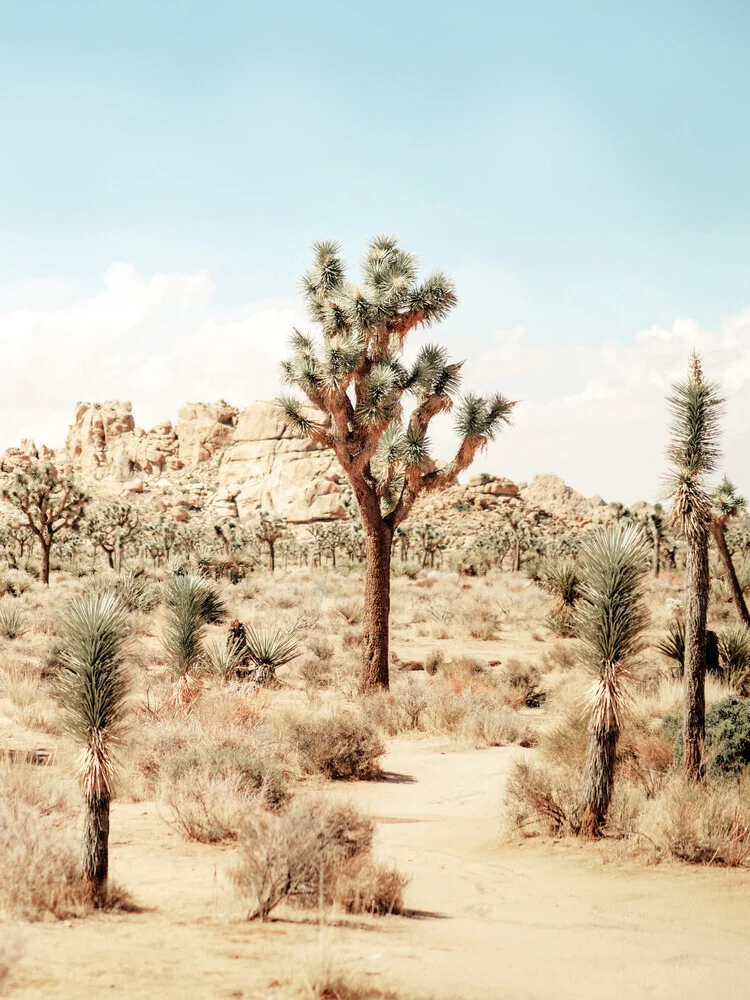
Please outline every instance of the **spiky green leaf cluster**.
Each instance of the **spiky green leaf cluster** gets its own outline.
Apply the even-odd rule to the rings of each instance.
[[[642,592],[642,581],[647,570],[649,553],[641,532],[633,525],[626,524],[601,528],[586,536],[581,546],[582,592],[575,616],[575,632],[579,638],[583,661],[596,676],[592,700],[592,726],[596,731],[619,728],[626,695],[625,685],[629,677],[629,667],[641,646],[642,636],[649,619]]]
[[[129,633],[128,613],[112,593],[102,596],[83,596],[72,602],[61,613],[59,623],[61,646],[60,656],[63,666],[59,681],[63,728],[81,747],[80,771],[87,794],[111,794],[115,760],[113,752],[121,736],[125,718],[127,687],[123,664],[123,658]]]
[[[738,493],[726,474],[713,492],[711,497],[714,520],[724,525],[728,519],[744,514],[747,505],[746,498]]]
[[[475,394],[466,394],[461,400],[456,412],[455,421],[455,430],[462,439],[481,438],[487,441],[492,441],[502,425],[509,424],[515,403],[498,394],[486,399]]]
[[[667,454],[671,465],[668,481],[669,496],[673,500],[672,519],[687,534],[707,529],[711,518],[711,500],[706,488],[706,478],[715,471],[720,453],[718,443],[724,401],[716,384],[704,380],[698,356],[693,355],[689,377],[675,384],[668,399],[672,420]]]
[[[178,678],[195,671],[202,654],[206,626],[220,622],[226,613],[226,607],[216,585],[200,576],[189,574],[171,577],[164,585],[162,596],[166,617],[163,643],[169,669]]]

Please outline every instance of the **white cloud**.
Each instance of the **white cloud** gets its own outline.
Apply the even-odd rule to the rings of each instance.
[[[185,401],[224,398],[238,406],[278,393],[278,363],[285,354],[289,327],[305,322],[299,302],[260,302],[227,316],[209,310],[213,286],[208,274],[157,274],[146,278],[128,264],[116,263],[106,271],[103,288],[88,299],[55,308],[45,304],[0,313],[0,341],[4,363],[0,372],[0,448],[17,443],[25,436],[54,445],[62,443],[76,400],[131,399],[137,423],[145,427],[175,415]],[[724,439],[725,469],[741,488],[750,493],[747,440],[750,422],[750,308],[729,317],[717,332],[705,330],[694,320],[678,320],[668,328],[653,327],[636,333],[630,343],[605,342],[598,346],[537,344],[521,326],[502,332],[468,350],[454,335],[444,341],[455,356],[469,356],[464,371],[465,388],[483,391],[498,389],[520,401],[513,428],[506,429],[477,464],[477,469],[527,480],[538,472],[556,472],[581,491],[630,502],[640,497],[657,498],[665,466],[664,451],[667,427],[666,395],[673,380],[683,374],[693,345],[703,354],[707,376],[719,380],[728,399]],[[438,454],[447,458],[452,446],[449,420],[442,420],[433,437]]]
[[[205,306],[214,287],[207,273],[139,275],[130,264],[115,263],[106,270],[103,289],[89,298],[61,308],[24,308],[0,313],[0,342],[4,364],[0,370],[0,447],[16,444],[25,436],[56,446],[62,443],[77,400],[131,399],[137,423],[145,426],[176,416],[179,406],[186,401],[224,398],[239,405],[277,393],[278,362],[284,353],[290,325],[301,320],[293,305],[278,303],[251,304],[238,316],[205,315]]]
[[[556,472],[579,490],[629,502],[639,498],[659,498],[666,466],[664,455],[668,428],[667,395],[672,382],[686,373],[690,351],[695,347],[702,354],[706,376],[719,382],[727,401],[723,440],[723,467],[740,488],[750,492],[750,467],[747,442],[750,431],[750,308],[728,318],[717,333],[705,330],[694,320],[678,320],[669,328],[654,327],[638,332],[629,344],[605,344],[601,346],[555,345],[540,347],[516,330],[497,334],[493,346],[466,364],[466,382],[485,391],[495,388],[526,401],[520,405],[514,427],[505,431],[477,465],[522,480],[540,471]]]

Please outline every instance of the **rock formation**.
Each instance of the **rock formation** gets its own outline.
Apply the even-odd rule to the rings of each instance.
[[[180,409],[176,426],[167,421],[147,431],[136,426],[130,402],[78,403],[64,448],[59,454],[26,440],[0,458],[0,471],[11,472],[36,460],[50,461],[78,476],[92,496],[127,496],[148,504],[183,523],[198,516],[216,522],[229,518],[249,519],[264,511],[280,515],[294,525],[345,518],[350,488],[333,452],[305,439],[293,430],[275,404],[257,401],[241,411],[222,400],[212,403],[187,403]],[[555,475],[539,475],[529,484],[517,485],[509,480],[482,473],[443,492],[428,494],[418,500],[412,519],[442,524],[458,535],[475,533],[487,525],[487,513],[509,503],[522,505],[579,526],[603,520],[609,510],[600,497],[583,498]]]

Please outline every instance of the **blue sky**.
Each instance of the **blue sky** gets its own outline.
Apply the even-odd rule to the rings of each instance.
[[[0,6],[0,220],[0,310],[70,306],[98,293],[109,264],[126,261],[140,274],[209,272],[213,290],[198,315],[245,315],[249,303],[294,301],[312,239],[339,237],[354,260],[371,232],[396,230],[430,267],[440,265],[456,277],[461,305],[447,331],[458,347],[474,354],[489,349],[497,332],[521,327],[535,345],[599,348],[607,340],[626,347],[640,330],[688,319],[711,331],[750,305],[750,131],[750,4],[725,2],[584,3],[580,2],[315,4],[218,2],[6,0]],[[573,362],[558,372],[562,392],[578,390]],[[148,334],[156,344],[163,335],[155,322]],[[519,390],[533,396],[534,385],[521,381]]]

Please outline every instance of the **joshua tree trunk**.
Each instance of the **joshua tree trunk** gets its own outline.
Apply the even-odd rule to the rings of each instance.
[[[610,728],[605,730],[590,730],[583,775],[582,792],[581,835],[589,837],[600,836],[605,823],[613,789],[617,744],[620,730]]]
[[[660,575],[661,563],[661,539],[657,536],[654,541],[654,575],[657,579]]]
[[[42,584],[49,586],[50,572],[50,557],[51,543],[41,539],[42,558],[41,567],[41,574],[40,579]]]
[[[701,526],[695,528],[687,537],[685,580],[686,597],[685,620],[685,671],[684,764],[686,778],[693,781],[700,781],[703,777],[703,755],[705,732],[705,663],[706,629],[709,588],[708,528]]]
[[[104,550],[107,557],[108,563],[110,570],[115,570],[115,563],[113,550],[105,549]]]
[[[270,570],[272,573],[275,572],[275,545],[273,542],[269,542],[269,552]]]
[[[95,905],[101,903],[105,893],[108,874],[108,847],[110,820],[110,798],[103,795],[94,795],[87,798],[82,842],[81,865],[83,878],[90,888],[91,896]]]
[[[725,572],[730,584],[735,605],[741,620],[746,627],[750,628],[750,616],[741,586],[739,582],[727,544],[723,525],[715,522],[712,526],[712,533],[724,565]]]
[[[389,526],[379,518],[375,524],[365,526],[366,564],[365,597],[363,637],[363,658],[362,691],[389,687],[389,625],[390,603],[390,579],[393,532]]]
[[[520,540],[516,540],[513,547],[513,555],[512,568],[513,572],[520,572],[521,564],[521,547]]]

